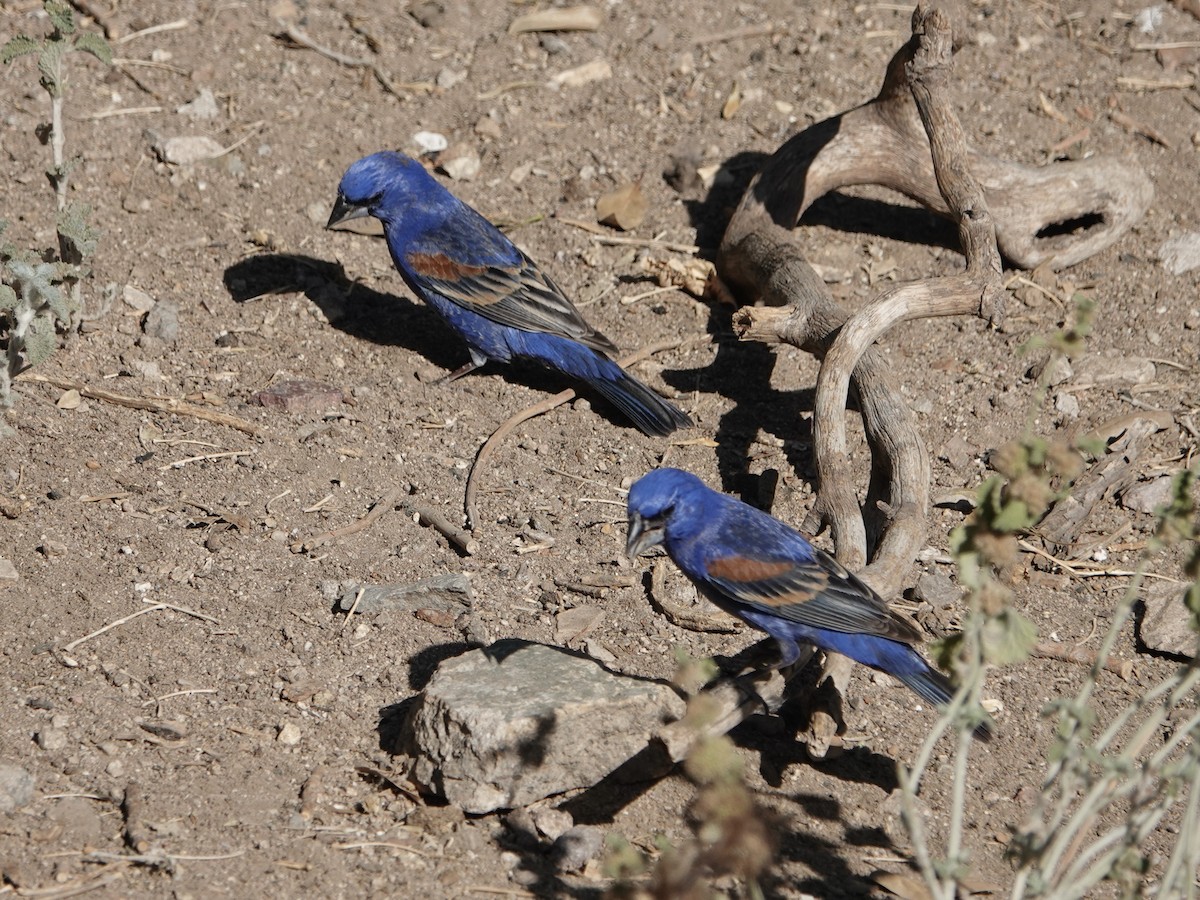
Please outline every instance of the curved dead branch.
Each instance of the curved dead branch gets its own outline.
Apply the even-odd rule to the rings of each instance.
[[[866,527],[849,472],[844,420],[850,385],[854,386],[874,464],[867,499],[883,510],[887,519],[872,564],[860,573],[883,597],[897,593],[925,536],[931,467],[914,416],[897,390],[887,361],[872,344],[896,323],[920,317],[973,314],[995,321],[1003,316],[1000,250],[1018,265],[1033,267],[1049,259],[1054,267],[1070,266],[1110,245],[1141,217],[1153,193],[1147,177],[1128,160],[1093,159],[1033,169],[971,151],[946,95],[951,53],[950,21],[941,11],[916,9],[912,38],[891,60],[880,94],[869,103],[806,129],[781,146],[751,182],[725,233],[716,263],[721,286],[743,305],[761,301],[767,307],[742,309],[734,319],[741,338],[792,344],[823,358],[814,417],[815,451],[819,481],[818,503],[806,529],[829,523],[839,561],[855,570],[867,563]],[[956,221],[967,260],[964,274],[892,288],[852,317],[836,303],[803,256],[793,228],[812,203],[837,187],[873,183],[891,188]],[[807,737],[810,753],[822,757],[843,725],[835,710],[814,716]],[[849,676],[849,662],[832,656],[825,669],[840,695]]]
[[[505,437],[522,423],[552,410],[568,402],[576,396],[575,389],[568,388],[520,411],[501,424],[480,448],[468,474],[464,498],[464,504],[467,527],[472,533],[477,533],[479,528],[479,518],[476,504],[477,487],[476,474],[487,469],[485,464]],[[620,368],[628,368],[656,354],[679,347],[683,342],[677,339],[670,339],[649,345],[618,360]]]

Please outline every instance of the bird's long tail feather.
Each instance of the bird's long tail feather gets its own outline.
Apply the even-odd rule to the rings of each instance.
[[[588,382],[610,402],[621,410],[640,430],[649,435],[663,437],[680,428],[692,426],[693,422],[689,416],[641,382],[622,371],[620,379],[592,378]]]
[[[924,671],[897,672],[896,676],[907,686],[926,701],[939,706],[949,703],[957,690],[944,674],[925,665]],[[992,738],[992,730],[989,723],[984,721],[974,729],[974,735],[978,740],[987,741]]]

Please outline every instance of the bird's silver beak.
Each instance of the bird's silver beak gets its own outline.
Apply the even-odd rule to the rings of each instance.
[[[663,538],[663,527],[661,523],[646,520],[640,515],[636,513],[630,513],[628,521],[628,530],[626,548],[626,554],[629,559],[634,559],[662,542]]]
[[[347,202],[343,196],[339,193],[326,226],[329,229],[346,222],[371,215],[367,206],[359,206]]]

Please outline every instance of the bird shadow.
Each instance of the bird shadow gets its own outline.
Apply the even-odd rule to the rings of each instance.
[[[261,302],[274,295],[299,292],[320,309],[331,325],[347,334],[377,345],[396,346],[415,352],[450,374],[470,359],[466,344],[434,311],[423,304],[375,290],[349,277],[341,264],[300,254],[262,253],[241,260],[225,270],[223,280],[232,299],[238,303]],[[582,383],[516,359],[510,365],[488,365],[466,378],[502,375],[505,381],[542,393],[554,394],[569,386],[587,397],[594,408],[615,424],[632,427],[618,409]],[[442,385],[448,390],[454,390],[454,385]]]
[[[466,360],[466,350],[456,351],[461,342],[432,310],[406,299],[375,290],[348,277],[341,264],[300,254],[263,253],[244,258],[225,269],[223,281],[232,299],[238,303],[264,302],[272,296],[299,292],[320,309],[330,324],[349,335],[374,344],[402,347],[420,354],[436,365],[452,370]]]

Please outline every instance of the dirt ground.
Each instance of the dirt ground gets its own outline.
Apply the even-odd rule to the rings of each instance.
[[[409,798],[370,773],[394,773],[385,739],[390,710],[418,692],[440,659],[502,636],[556,642],[555,611],[589,603],[604,613],[589,639],[628,673],[670,677],[675,646],[696,654],[733,653],[753,635],[698,634],[672,625],[650,606],[641,572],[623,559],[623,486],[661,462],[689,469],[725,491],[754,496],[761,472],[780,473],[774,514],[799,524],[813,501],[809,419],[817,364],[803,353],[736,342],[728,309],[675,291],[623,302],[648,291],[639,256],[688,259],[687,251],[604,242],[568,220],[594,223],[597,196],[639,179],[650,213],[632,237],[692,246],[711,260],[727,216],[758,161],[795,130],[872,97],[889,57],[908,34],[909,12],[896,5],[694,1],[683,17],[650,0],[613,0],[596,32],[508,35],[508,23],[528,6],[459,0],[409,4],[298,1],[294,19],[316,43],[349,57],[376,59],[398,90],[390,95],[372,74],[283,39],[270,3],[92,1],[118,36],[165,23],[182,23],[116,44],[120,71],[77,56],[67,100],[73,196],[91,205],[102,235],[88,292],[96,311],[103,284],[117,284],[117,298],[37,371],[134,397],[178,397],[254,424],[257,437],[208,421],[92,400],[59,405],[62,388],[20,385],[0,473],[0,551],[17,575],[0,581],[1,759],[35,776],[34,801],[0,821],[0,862],[8,890],[92,888],[90,896],[598,896],[606,886],[596,866],[561,874],[542,844],[522,842],[500,814],[475,818]],[[1088,352],[1155,362],[1152,381],[1068,390],[1079,410],[1047,400],[1032,419],[1039,433],[1070,436],[1146,406],[1175,416],[1138,463],[1144,478],[1178,470],[1197,443],[1182,423],[1199,408],[1197,270],[1174,276],[1160,261],[1159,246],[1200,223],[1200,96],[1195,87],[1144,88],[1196,79],[1200,50],[1184,47],[1159,56],[1140,45],[1200,40],[1200,22],[1175,6],[1088,1],[1016,3],[979,1],[957,7],[963,29],[955,101],[971,142],[991,153],[1037,166],[1064,155],[1133,153],[1157,187],[1147,217],[1117,245],[1063,275],[1098,303]],[[391,508],[366,529],[306,552],[299,543],[357,520],[394,489],[460,523],[466,475],[480,445],[507,417],[569,385],[543,372],[483,370],[448,385],[433,381],[468,359],[463,345],[399,280],[379,239],[323,230],[342,170],[361,155],[389,147],[415,152],[417,131],[437,132],[481,157],[478,176],[445,184],[508,231],[622,349],[679,338],[636,371],[693,415],[697,428],[666,440],[643,437],[602,403],[579,399],[519,426],[483,474],[478,552],[463,556],[439,534]],[[897,817],[895,762],[910,760],[932,719],[908,691],[858,670],[848,716],[853,748],[828,763],[809,763],[788,718],[735,731],[754,792],[786,822],[769,896],[868,896],[873,869],[901,870],[910,850]],[[1021,432],[1037,390],[1022,345],[1064,323],[1060,300],[1028,289],[1000,331],[975,320],[929,320],[899,327],[884,342],[934,457],[935,498],[973,489],[987,476],[986,452]],[[991,677],[985,695],[1000,702],[997,739],[973,759],[966,837],[980,878],[1007,884],[1006,840],[1033,803],[1053,727],[1039,711],[1082,677],[1082,667],[1037,658]],[[855,306],[887,282],[953,272],[962,264],[950,227],[884,192],[856,191],[821,202],[802,228],[835,297]],[[53,246],[53,196],[42,175],[50,156],[34,134],[50,108],[28,57],[2,70],[0,211],[17,246]],[[1045,640],[1095,649],[1127,577],[1072,577],[1027,555],[1018,600]],[[339,582],[402,583],[454,571],[469,575],[476,597],[469,617],[345,616],[332,603]],[[683,841],[692,785],[679,774],[635,788],[577,819],[649,847],[659,833]],[[1131,570],[1154,519],[1108,499],[1088,527],[1089,565]],[[1131,679],[1103,678],[1096,702],[1106,716],[1167,674],[1174,662],[1141,651],[1129,626],[1116,654],[1135,663]],[[116,865],[127,849],[121,799],[140,792],[141,839],[172,858],[169,868]],[[194,167],[164,164],[152,147],[167,138],[202,134],[231,151]],[[297,411],[258,404],[256,393],[291,379],[311,379],[333,390]],[[923,570],[946,574],[947,535],[965,513],[950,501],[933,510]],[[945,836],[950,746],[944,747],[924,793],[934,845]],[[676,191],[662,175],[680,154],[725,167],[714,187]],[[38,3],[0,3],[0,37],[44,31]],[[124,297],[128,284],[179,318],[149,329]],[[554,74],[605,59],[611,78],[551,89]],[[218,101],[213,119],[176,112],[207,87]],[[587,597],[563,586],[591,579],[619,584]],[[1155,571],[1178,578],[1180,557],[1168,554]],[[736,84],[743,102],[727,119],[721,112]],[[917,612],[934,632],[955,617]]]

